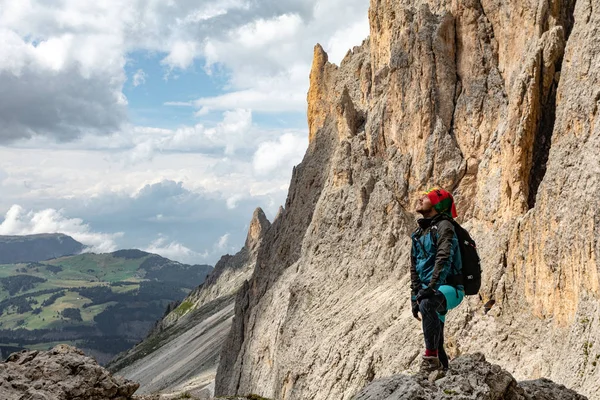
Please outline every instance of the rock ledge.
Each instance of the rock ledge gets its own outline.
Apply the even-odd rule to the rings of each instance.
[[[32,351],[25,351],[12,354],[5,363],[0,363],[0,399],[7,400],[128,400],[138,388],[139,384],[112,375],[80,350],[74,347],[66,345],[58,345],[48,352]]]
[[[497,365],[489,364],[482,353],[476,353],[459,357],[452,361],[446,376],[440,376],[435,372],[427,376],[417,374],[413,376],[403,375],[396,375],[377,380],[368,385],[355,396],[353,400],[436,400],[440,399],[517,400],[586,400],[587,398],[563,386],[544,378],[532,381],[517,382],[512,375]]]

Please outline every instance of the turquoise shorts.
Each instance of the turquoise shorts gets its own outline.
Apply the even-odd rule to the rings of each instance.
[[[448,285],[441,285],[438,289],[444,296],[446,300],[447,310],[448,311],[452,309],[457,307],[462,301],[464,297],[464,290],[455,288],[455,287]],[[438,314],[441,321],[445,323],[445,315]]]

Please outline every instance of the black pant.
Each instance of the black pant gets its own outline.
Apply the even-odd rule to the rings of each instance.
[[[419,304],[420,311],[422,318],[422,324],[426,349],[431,350],[437,350],[439,360],[444,368],[448,368],[448,358],[443,346],[444,342],[444,336],[443,332],[444,328],[444,324],[439,318],[438,313],[446,313],[446,300],[442,293],[436,292],[435,296],[421,300]]]

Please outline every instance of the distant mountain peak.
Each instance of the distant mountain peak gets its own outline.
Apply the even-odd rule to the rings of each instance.
[[[83,251],[85,246],[68,235],[61,233],[43,233],[45,234],[24,235],[20,236],[16,235],[0,236],[0,263],[6,264],[24,262],[37,262],[60,257],[77,254]]]
[[[13,241],[26,240],[42,238],[50,238],[63,239],[65,238],[75,240],[70,236],[66,234],[62,233],[37,233],[39,234],[21,235],[0,235],[0,241],[8,241],[15,240]]]

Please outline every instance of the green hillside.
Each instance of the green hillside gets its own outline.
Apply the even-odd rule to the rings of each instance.
[[[103,363],[119,352],[128,349],[143,338],[161,316],[169,303],[182,300],[189,291],[202,283],[212,268],[206,265],[186,265],[155,255],[136,250],[123,250],[108,254],[96,254],[90,253],[60,258],[42,262],[0,265],[0,348],[3,357],[20,348],[39,349],[50,348],[58,342],[77,345]]]

